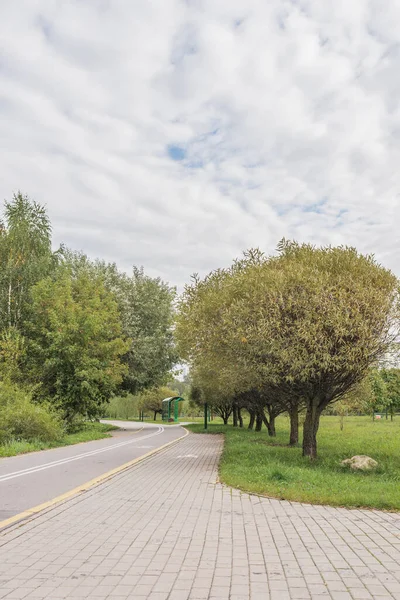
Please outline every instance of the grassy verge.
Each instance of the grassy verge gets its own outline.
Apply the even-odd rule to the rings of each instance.
[[[220,466],[220,479],[226,484],[243,490],[286,500],[337,506],[373,508],[391,510],[400,510],[400,418],[392,422],[384,420],[373,422],[368,417],[347,417],[344,422],[344,430],[340,431],[338,417],[322,417],[318,440],[319,444],[319,457],[314,463],[302,457],[300,448],[291,448],[287,446],[289,428],[287,419],[283,417],[277,420],[277,438],[269,438],[266,432],[257,433],[246,430],[235,429],[231,426],[209,425],[208,433],[225,433],[225,444]],[[357,454],[366,454],[378,461],[380,467],[374,472],[360,473],[344,470],[339,461]],[[203,425],[187,426],[193,432],[204,433]]]
[[[108,432],[119,428],[112,425],[93,422],[88,422],[83,424],[82,428],[75,433],[67,434],[59,440],[51,443],[38,441],[26,442],[28,441],[14,441],[0,446],[0,457],[8,457],[30,452],[69,445],[111,437]]]

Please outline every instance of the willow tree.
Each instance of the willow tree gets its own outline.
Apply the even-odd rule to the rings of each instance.
[[[398,281],[392,273],[378,264],[372,256],[363,256],[353,248],[316,248],[310,245],[284,242],[280,245],[278,257],[249,267],[238,284],[248,289],[248,300],[235,303],[231,318],[241,323],[242,331],[249,357],[263,369],[266,385],[289,391],[306,405],[306,414],[303,432],[303,455],[315,458],[317,454],[317,433],[321,414],[330,403],[335,402],[365,377],[369,369],[383,357],[397,334],[398,322]]]
[[[200,407],[207,404],[213,413],[222,418],[225,425],[228,423],[229,418],[232,414],[234,409],[234,380],[232,370],[226,367],[216,356],[215,360],[207,362],[203,356],[203,360],[197,361],[191,373],[192,383],[192,390],[191,397],[192,401]]]
[[[278,395],[272,396],[265,386],[263,369],[249,355],[243,331],[243,323],[240,315],[235,312],[241,301],[246,304],[249,300],[249,291],[243,281],[247,269],[264,261],[264,256],[256,250],[247,252],[242,259],[234,262],[231,268],[214,270],[202,280],[195,276],[191,285],[187,285],[179,303],[177,324],[175,333],[181,357],[191,364],[193,377],[196,387],[202,391],[202,396],[226,421],[231,412],[246,408],[250,413],[252,427],[256,421],[256,430],[260,430],[264,422],[271,436],[275,435],[274,422],[275,417],[286,409],[278,401]]]
[[[256,388],[262,390],[272,403],[286,402],[294,423],[300,405],[305,405],[306,413],[303,434],[303,455],[315,458],[317,454],[317,433],[321,414],[329,404],[338,400],[366,376],[368,370],[382,358],[391,346],[397,333],[398,317],[398,281],[392,273],[378,264],[372,256],[363,256],[353,248],[316,248],[310,245],[282,241],[277,257],[264,257],[258,250],[247,253],[243,260],[235,262],[231,269],[214,271],[202,281],[197,279],[186,289],[180,304],[177,332],[180,344],[193,364],[202,360],[212,361],[214,357],[224,357],[224,363],[233,365],[238,391],[245,391],[251,374]]]

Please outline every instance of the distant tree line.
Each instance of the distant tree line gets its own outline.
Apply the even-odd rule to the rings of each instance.
[[[371,368],[367,375],[359,384],[354,387],[337,403],[329,407],[328,414],[340,415],[341,425],[342,430],[345,416],[354,415],[370,415],[373,419],[378,415],[387,419],[393,420],[396,413],[400,412],[400,369],[395,367],[383,366],[378,369]]]

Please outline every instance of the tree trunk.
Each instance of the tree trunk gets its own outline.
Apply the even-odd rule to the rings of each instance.
[[[229,416],[229,414],[228,416],[225,412],[223,416],[223,421],[224,425],[227,425],[228,424]]]
[[[154,421],[156,421],[157,411],[154,411]]]
[[[13,326],[12,325],[11,314],[11,298],[12,286],[11,281],[10,279],[8,290],[8,302],[7,307],[8,317],[9,327]]]
[[[303,430],[303,456],[306,456],[314,460],[317,456],[317,432],[319,427],[319,423],[321,411],[318,407],[317,403],[313,400],[308,405]]]
[[[386,420],[388,420],[388,409],[386,406]]]
[[[290,436],[289,445],[293,446],[298,444],[299,438],[299,414],[297,406],[291,408],[289,412],[290,422]]]
[[[254,426],[255,418],[255,412],[253,411],[249,411],[250,417],[249,426],[248,424],[248,429],[253,430]]]
[[[263,419],[262,415],[259,411],[256,415],[256,422],[255,431],[261,431],[262,427]]]
[[[275,418],[275,416],[270,416],[268,432],[269,436],[274,437],[276,437]]]
[[[233,416],[233,427],[237,427],[238,425],[238,411],[236,406],[233,406],[233,412],[232,410]]]
[[[341,414],[340,417],[340,430],[343,431],[344,427],[344,415]]]
[[[275,416],[271,414],[270,410],[269,413],[270,419],[268,420],[264,412],[262,414],[262,419],[267,429],[269,437],[276,437],[275,424]]]
[[[243,418],[242,416],[240,407],[239,406],[237,413],[238,411],[239,427],[242,428],[243,428]]]

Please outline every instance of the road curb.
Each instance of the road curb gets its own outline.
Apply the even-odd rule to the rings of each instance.
[[[33,517],[39,513],[47,509],[52,509],[54,506],[59,505],[91,489],[150,457],[179,442],[189,435],[189,431],[183,427],[181,428],[185,431],[184,435],[161,446],[145,454],[107,472],[63,494],[58,496],[53,499],[13,516],[0,522],[0,537],[8,531],[10,527],[22,521],[21,525],[31,521],[28,517]]]

